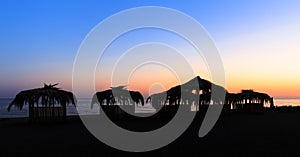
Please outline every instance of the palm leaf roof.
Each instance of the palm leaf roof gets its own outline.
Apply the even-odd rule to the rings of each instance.
[[[39,88],[27,90],[22,91],[16,95],[12,102],[10,103],[8,107],[8,111],[10,111],[11,107],[14,106],[22,110],[25,104],[32,106],[35,104],[37,105],[48,106],[53,106],[56,104],[60,104],[61,106],[65,106],[68,104],[73,104],[75,107],[76,99],[72,92],[66,91],[60,89],[55,87],[58,84],[50,85],[46,85],[45,83],[43,88]]]

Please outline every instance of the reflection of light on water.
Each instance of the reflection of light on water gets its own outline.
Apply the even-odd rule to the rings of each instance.
[[[196,105],[192,105],[191,107],[191,111],[197,111],[197,109]]]
[[[92,115],[99,114],[99,105],[95,104],[94,104],[92,109],[91,107],[91,99],[79,99],[77,100],[77,104],[76,108],[73,106],[68,106],[67,111],[68,109],[67,114],[70,115],[78,115],[78,113],[81,115]]]
[[[68,115],[78,115],[78,112],[81,115],[95,115],[99,114],[100,108],[101,107],[97,104],[94,104],[92,109],[91,107],[91,100],[85,99],[79,99],[77,104],[76,108],[72,106],[69,106],[68,109]],[[136,106],[135,109],[135,113],[155,113],[156,111],[152,106],[152,105],[148,103],[143,106],[141,105]],[[79,112],[76,111],[78,110]]]
[[[77,108],[78,109],[74,108],[76,107],[69,105],[67,109],[67,114],[70,115],[78,115],[78,114],[77,110],[78,110],[81,116],[82,115],[95,115],[99,114],[100,108],[100,106],[96,104],[95,103],[92,110],[91,107],[91,100],[89,99],[78,99]],[[300,99],[274,99],[275,106],[290,106],[288,105],[295,106],[300,106]],[[145,103],[145,105],[144,106],[140,105],[140,104],[135,107],[135,113],[154,113],[157,111],[152,106],[150,103]],[[191,111],[196,111],[196,106],[194,105],[191,106]],[[22,113],[24,114],[26,113],[28,115],[26,108],[25,111]],[[3,109],[1,108],[0,108],[1,110]]]
[[[100,109],[99,105],[95,104],[91,110],[91,99],[78,99],[77,102],[78,102],[76,108],[72,105],[68,105],[67,110],[67,115],[78,115],[77,109],[79,111],[80,115],[98,115]],[[28,117],[28,105],[25,105],[23,109],[21,111],[18,109],[14,107],[12,107],[10,112],[7,111],[8,104],[13,100],[11,99],[0,99],[0,118],[4,118],[23,117]],[[275,106],[300,106],[300,99],[274,99],[274,102]],[[146,103],[144,106],[138,105],[135,110],[135,113],[155,113],[156,111],[152,106],[150,103]],[[196,110],[196,107],[192,104],[191,108],[192,112]]]
[[[68,106],[67,111],[68,109],[67,114],[70,115],[78,115],[78,112],[76,111],[78,110],[81,116],[82,115],[95,115],[99,114],[100,108],[100,106],[96,104],[95,103],[92,110],[91,107],[91,100],[89,99],[79,99],[77,105],[77,109],[74,107],[72,106]],[[300,106],[300,99],[274,99],[275,106],[290,106],[288,105],[295,106]],[[135,113],[154,113],[157,111],[152,106],[150,103],[145,103],[145,105],[144,106],[140,105],[140,104],[136,106],[135,111]],[[194,105],[191,106],[191,111],[196,111],[196,106]],[[25,112],[27,112],[26,110]]]
[[[148,103],[147,102],[144,106],[138,105],[135,109],[135,113],[155,113],[156,111],[156,109],[152,107],[152,105]]]
[[[300,106],[300,99],[274,99],[274,105],[277,106]]]

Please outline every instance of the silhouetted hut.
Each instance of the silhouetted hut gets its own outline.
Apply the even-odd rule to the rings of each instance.
[[[100,113],[103,111],[103,112],[111,118],[116,119],[122,119],[131,118],[133,117],[129,115],[134,115],[135,113],[135,107],[140,103],[143,107],[144,105],[144,98],[140,92],[138,91],[133,91],[127,90],[125,87],[127,86],[119,86],[115,87],[110,87],[112,88],[104,91],[96,92],[93,96],[91,104],[91,108],[92,110],[94,104],[99,104],[101,108]]]
[[[67,104],[71,104],[75,105],[76,98],[74,97],[73,93],[67,91],[61,90],[60,89],[55,87],[58,84],[51,85],[47,85],[45,83],[43,88],[39,88],[23,91],[17,94],[13,101],[9,104],[8,109],[9,112],[12,106],[14,106],[22,110],[24,106],[25,105],[29,105],[29,121],[44,120],[65,119],[66,115],[66,106]]]
[[[273,98],[271,98],[268,94],[252,91],[254,90],[242,90],[242,92],[237,94],[234,94],[233,99],[233,109],[239,112],[261,113],[264,111],[264,108],[268,102],[270,105],[270,107],[274,106],[273,102]]]

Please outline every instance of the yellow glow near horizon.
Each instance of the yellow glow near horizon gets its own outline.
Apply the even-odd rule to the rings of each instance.
[[[255,32],[245,33],[216,42],[217,47],[223,61],[226,78],[226,84],[225,88],[230,92],[239,92],[243,89],[252,89],[259,92],[264,92],[273,97],[300,97],[300,75],[299,71],[300,65],[300,47],[299,43],[300,39],[300,23],[296,23],[291,26],[280,25],[264,30],[255,30]],[[140,90],[146,97],[149,93],[159,92],[163,89],[168,89],[171,87],[180,83],[172,72],[162,68],[146,68],[148,67],[136,70],[125,84],[127,84],[130,90]],[[197,75],[212,82],[208,67],[207,68],[200,56],[192,54],[192,48],[188,47],[182,47],[182,50],[188,59],[188,63],[190,63],[196,75]],[[105,73],[100,73],[96,78],[96,90],[103,90],[109,88],[111,84],[109,72]]]
[[[231,38],[219,43],[220,49],[224,63],[228,90],[234,92],[238,92],[242,89],[253,89],[257,91],[265,92],[275,97],[300,97],[300,80],[299,82],[300,75],[299,71],[300,65],[300,47],[299,43],[300,39],[300,33],[299,29],[282,26],[274,26],[274,28],[266,30],[258,31],[255,33],[249,34],[245,34]],[[299,28],[300,24],[294,26]]]
[[[161,92],[166,90],[181,83],[178,77],[174,72],[169,69],[166,68],[158,65],[149,65],[139,69],[134,72],[131,77],[128,81],[129,85],[129,89],[135,90],[139,90],[141,92],[146,96],[150,95],[151,94]],[[160,88],[157,88],[158,84]],[[156,84],[156,88],[153,87],[155,87]]]

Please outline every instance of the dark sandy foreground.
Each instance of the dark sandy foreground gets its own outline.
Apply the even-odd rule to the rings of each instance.
[[[140,156],[148,155],[153,156],[169,156],[172,154],[182,156],[192,152],[192,156],[277,156],[300,156],[300,112],[292,112],[288,113],[276,112],[269,112],[262,115],[250,115],[234,114],[221,116],[219,120],[211,132],[203,138],[198,138],[197,136],[200,123],[195,123],[179,138],[171,144],[158,150],[144,153],[131,153],[120,151],[105,145],[91,135],[78,117],[68,117],[67,122],[56,124],[28,124],[27,118],[11,119],[0,119],[0,156],[93,156],[117,156],[121,155]]]

